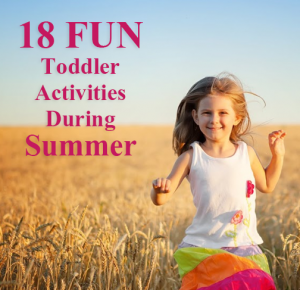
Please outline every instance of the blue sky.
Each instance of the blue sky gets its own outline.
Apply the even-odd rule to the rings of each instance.
[[[2,1],[0,5],[0,31],[1,35],[0,58],[0,126],[19,126],[34,125],[47,126],[46,110],[56,110],[62,115],[85,115],[88,110],[94,115],[116,115],[114,124],[174,124],[178,105],[191,86],[199,79],[226,71],[233,73],[241,80],[245,88],[261,96],[266,102],[266,108],[256,96],[247,95],[252,122],[256,124],[300,124],[299,108],[300,98],[298,89],[300,60],[300,4],[296,1],[226,1],[222,0],[174,1],[54,1],[49,2],[39,1]],[[93,47],[91,35],[91,24],[88,23],[88,29],[83,29],[83,41],[77,40],[77,48],[68,48],[68,23],[73,21],[82,22],[103,22],[100,27],[100,42],[107,43],[109,32],[106,22],[125,22],[137,33],[137,26],[134,22],[143,22],[140,27],[140,48],[136,47],[129,37],[123,36],[124,49],[119,49],[119,28],[117,23],[113,24],[113,39],[111,45],[106,48]],[[55,89],[69,88],[72,83],[78,89],[87,89],[89,84],[94,87],[105,84],[108,89],[126,89],[126,98],[122,101],[93,101],[35,100],[42,85],[51,93]],[[57,74],[45,75],[45,64],[40,60],[47,57],[56,58],[56,64],[63,62],[68,65],[76,58],[80,58],[80,63],[86,62],[88,58],[99,58],[99,63],[121,63],[115,75],[85,75]],[[53,47],[46,49],[39,48],[36,41],[39,37],[38,24],[44,21],[51,21],[54,25],[53,35],[55,40]],[[31,25],[31,49],[20,49],[23,44],[23,27],[19,26],[29,21]],[[84,26],[78,26],[78,30]]]

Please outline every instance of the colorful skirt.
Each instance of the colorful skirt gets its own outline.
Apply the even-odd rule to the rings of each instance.
[[[258,289],[271,290],[277,289],[271,276],[267,259],[258,246],[246,246],[215,249],[198,247],[184,243],[179,244],[179,249],[174,253],[174,257],[178,265],[179,273],[182,280],[181,290],[254,290]]]

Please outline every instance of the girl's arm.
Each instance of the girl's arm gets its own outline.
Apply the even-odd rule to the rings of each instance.
[[[284,156],[285,152],[284,143],[284,138],[287,134],[281,130],[271,132],[269,135],[269,146],[272,154],[272,158],[269,165],[264,169],[256,153],[252,147],[248,146],[249,153],[251,165],[252,170],[255,178],[256,188],[260,191],[264,193],[271,193],[275,188],[280,176],[283,164]]]
[[[157,206],[165,204],[170,198],[180,185],[182,181],[188,174],[192,158],[192,149],[189,150],[180,155],[177,159],[175,163],[171,172],[167,178],[159,178],[155,179],[152,183],[151,196],[152,202]]]

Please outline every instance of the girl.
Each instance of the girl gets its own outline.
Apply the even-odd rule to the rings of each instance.
[[[243,89],[238,79],[232,73],[224,76],[207,77],[194,84],[179,105],[173,136],[173,148],[178,157],[171,172],[167,178],[158,178],[152,181],[151,200],[156,205],[162,205],[167,202],[185,177],[188,179],[197,211],[192,223],[186,230],[186,235],[174,254],[182,281],[181,290],[242,289],[276,289],[271,275],[266,257],[258,246],[264,242],[258,233],[256,226],[255,201],[256,197],[255,187],[263,193],[272,193],[280,176],[285,152],[284,143],[285,132],[281,130],[275,131],[269,134],[269,146],[273,157],[268,167],[264,169],[254,149],[240,138],[248,133],[251,124]]]

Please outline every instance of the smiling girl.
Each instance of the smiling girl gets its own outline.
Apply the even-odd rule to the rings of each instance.
[[[232,74],[223,76],[207,77],[195,83],[178,106],[177,117],[173,134],[173,148],[178,157],[168,178],[158,178],[152,181],[151,198],[154,205],[162,205],[167,202],[185,177],[189,181],[194,203],[197,210],[191,225],[186,230],[186,234],[174,255],[178,265],[179,273],[182,279],[181,290],[240,289],[276,289],[270,271],[266,256],[262,252],[259,246],[263,241],[257,230],[257,222],[255,210],[256,188],[263,193],[271,193],[277,184],[282,168],[285,151],[284,140],[286,133],[280,130],[269,133],[269,145],[272,156],[270,164],[264,168],[253,148],[245,143],[241,137],[249,132],[251,123],[242,86],[238,79]]]

